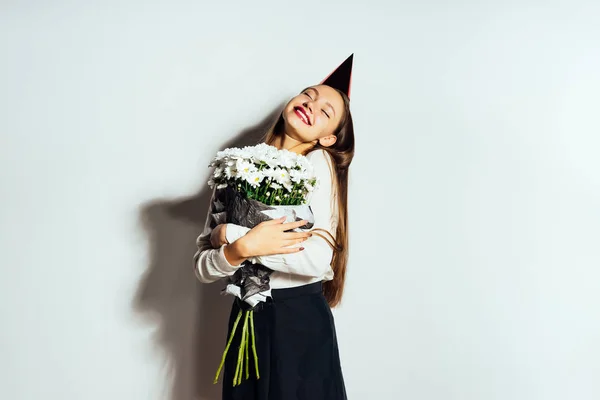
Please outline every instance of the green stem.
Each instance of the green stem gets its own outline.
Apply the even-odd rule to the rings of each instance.
[[[245,355],[245,363],[246,375],[246,379],[249,379],[249,343],[250,341],[248,337],[246,337],[245,346],[244,344],[245,351],[244,349]],[[248,313],[247,316],[248,318]]]
[[[215,378],[213,382],[215,384],[218,382],[218,378],[222,369],[223,368],[227,353],[232,342],[238,324],[240,320],[242,315],[242,311],[240,310],[236,319],[233,326],[230,336],[223,354],[222,359],[217,371]]]
[[[253,311],[250,311],[250,325],[251,333],[252,347],[255,365],[256,376],[258,380],[259,379],[260,379],[258,362],[258,358],[256,350],[255,335],[255,331],[253,317]]]
[[[234,376],[233,386],[241,384],[241,380],[243,372],[243,367],[242,363],[243,359],[243,352],[245,340],[247,339],[248,321],[248,312],[247,312],[244,320],[244,324],[242,330],[242,335],[240,344],[238,352],[238,359],[236,365],[236,370]]]

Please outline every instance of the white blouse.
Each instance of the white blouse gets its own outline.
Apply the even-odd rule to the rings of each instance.
[[[270,275],[270,285],[272,289],[293,287],[321,281],[333,280],[333,271],[331,267],[333,251],[329,244],[321,236],[314,235],[306,240],[290,247],[304,247],[304,250],[288,254],[280,254],[251,257],[249,261],[262,264],[275,271]],[[311,152],[306,156],[313,166],[320,183],[311,193],[308,202],[314,215],[314,228],[321,228],[330,232],[335,239],[338,221],[337,206],[337,196],[332,176],[333,172],[332,160],[325,150],[320,149]],[[218,248],[213,248],[210,242],[211,229],[210,224],[210,205],[204,230],[198,237],[196,242],[198,249],[194,256],[195,272],[198,279],[204,283],[210,283],[234,274],[241,265],[231,265],[224,255],[225,244]],[[245,235],[251,229],[235,224],[227,224],[226,231],[226,240],[231,243]]]

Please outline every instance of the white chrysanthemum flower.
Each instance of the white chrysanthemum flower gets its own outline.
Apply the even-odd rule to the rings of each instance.
[[[217,184],[217,189],[222,189],[227,187],[228,185],[227,183],[223,183],[218,185]]]
[[[267,155],[272,158],[276,158],[279,151],[275,146],[267,145],[265,144],[264,150]]]
[[[292,159],[292,153],[287,150],[280,150],[277,155],[277,158],[276,158],[278,166],[286,168],[290,168],[294,165],[294,161]]]
[[[271,147],[263,143],[262,145],[258,145],[254,148],[253,155],[254,159],[259,162],[263,162],[267,163],[271,162],[275,153],[272,152]]]
[[[274,175],[274,179],[279,183],[283,184],[289,181],[290,179],[290,174],[287,169],[281,168],[277,168],[275,171]]]
[[[226,166],[224,170],[224,174],[228,180],[234,177],[236,173],[236,172],[235,168],[228,166]]]
[[[253,187],[257,187],[261,183],[264,178],[263,174],[260,173],[260,171],[255,171],[250,173],[246,179]]]
[[[282,188],[282,185],[279,184],[275,182],[272,182],[270,185],[271,187],[275,189],[279,189]]]
[[[244,149],[239,152],[238,157],[245,160],[252,161],[253,156],[253,152],[248,149]]]
[[[297,163],[301,168],[301,170],[306,171],[313,168],[310,162],[306,156],[299,156],[297,159]]]
[[[243,179],[247,179],[248,176],[256,171],[256,166],[252,163],[246,160],[240,159],[241,160],[237,160],[236,165],[237,175],[238,177]]]
[[[271,168],[263,168],[262,171],[263,175],[267,178],[271,179],[275,179],[277,173],[275,169]]]
[[[290,178],[292,182],[297,183],[301,182],[304,179],[306,179],[305,175],[306,175],[304,171],[293,169],[289,171],[290,177]]]

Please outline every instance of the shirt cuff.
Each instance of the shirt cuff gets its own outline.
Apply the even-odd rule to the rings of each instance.
[[[216,262],[218,266],[219,270],[228,275],[231,275],[237,271],[242,265],[234,265],[230,264],[226,257],[225,258],[224,249],[227,245],[222,245],[219,249],[218,254],[217,252]]]
[[[250,229],[251,228],[244,227],[236,224],[228,223],[227,223],[225,236],[228,243],[230,244],[234,242],[244,236]]]

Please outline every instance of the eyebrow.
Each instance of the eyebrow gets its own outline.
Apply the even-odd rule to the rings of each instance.
[[[335,117],[336,113],[334,107],[328,102],[326,102],[326,105],[330,107]],[[312,87],[311,87],[306,90],[312,90],[317,94],[315,95],[319,96],[319,93],[317,89]]]

